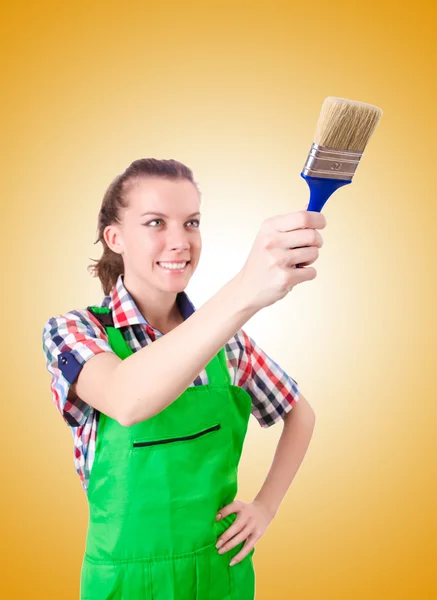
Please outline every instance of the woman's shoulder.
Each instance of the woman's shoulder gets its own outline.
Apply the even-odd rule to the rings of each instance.
[[[113,352],[104,325],[86,308],[74,309],[49,317],[44,324],[42,335],[42,347],[45,357],[47,368],[54,378],[53,388],[56,388],[57,394],[66,400],[69,385],[74,383],[83,365],[92,357],[103,352]],[[105,308],[100,303],[99,308]]]
[[[59,346],[61,342],[84,341],[88,338],[93,338],[107,340],[107,336],[105,328],[101,321],[96,317],[90,309],[96,307],[96,313],[110,312],[108,304],[104,301],[97,304],[91,304],[86,307],[74,308],[62,313],[58,313],[47,318],[43,326],[42,337],[44,346],[48,346],[50,343]]]

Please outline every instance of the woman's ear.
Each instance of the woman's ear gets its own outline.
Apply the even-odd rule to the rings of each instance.
[[[122,237],[118,227],[116,224],[105,226],[103,234],[104,239],[108,247],[114,252],[118,254],[122,254],[124,249]]]

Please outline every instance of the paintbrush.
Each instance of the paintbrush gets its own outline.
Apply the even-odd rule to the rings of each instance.
[[[335,190],[351,182],[365,148],[377,125],[382,115],[382,110],[376,106],[368,104],[335,97],[327,97],[323,103],[316,129],[316,134],[301,175],[307,182],[310,189],[310,200],[306,210],[320,212],[328,199]]]

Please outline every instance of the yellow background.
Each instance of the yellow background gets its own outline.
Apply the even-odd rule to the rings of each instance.
[[[436,305],[435,192],[436,92],[435,16],[426,2],[289,2],[272,0],[263,2],[137,2],[11,3],[1,18],[2,112],[2,291],[3,307],[2,388],[1,598],[9,599],[76,600],[88,517],[86,498],[74,469],[72,437],[52,403],[41,343],[42,326],[50,316],[100,301],[104,293],[85,268],[102,250],[94,243],[101,199],[112,178],[138,157],[175,158],[191,167],[203,193],[202,208],[203,255],[187,291],[198,307],[242,266],[263,218],[305,208],[308,188],[299,175],[311,144],[323,98],[332,95],[377,104],[385,113],[364,154],[352,184],[334,193],[323,210],[328,223],[314,281],[297,286],[284,300],[258,313],[244,328],[298,383],[317,415],[316,429],[305,459],[273,523],[256,546],[257,600],[436,599],[435,567],[436,539]],[[263,430],[252,418],[240,469],[240,499],[250,501],[260,487],[269,468],[282,425]]]

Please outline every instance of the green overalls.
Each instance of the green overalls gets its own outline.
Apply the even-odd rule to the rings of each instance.
[[[223,347],[206,367],[209,384],[190,387],[164,410],[142,422],[126,428],[100,412],[95,456],[88,489],[89,523],[81,576],[81,600],[253,600],[255,596],[255,576],[252,558],[255,548],[241,561],[230,568],[230,559],[242,549],[243,542],[221,556],[215,546],[218,538],[236,520],[235,512],[219,521],[214,521],[219,509],[232,502],[237,495],[237,471],[251,411],[251,398],[246,391],[230,383]],[[120,331],[111,325],[110,309],[101,307],[88,307],[105,326],[111,347],[122,360],[132,353]]]

